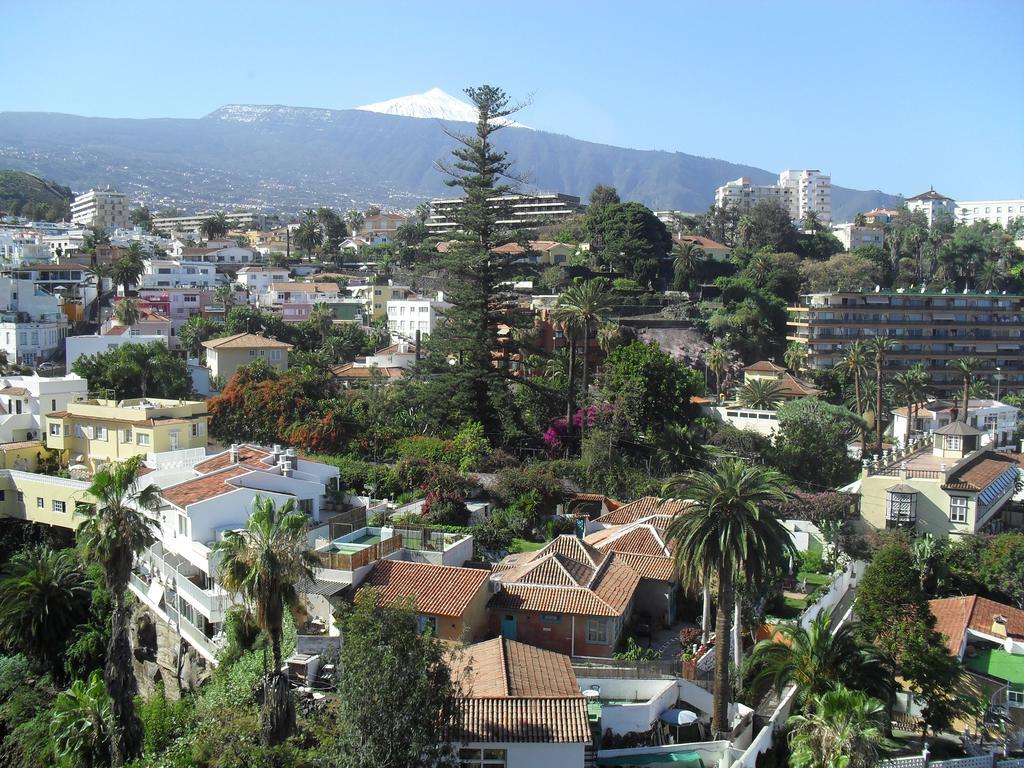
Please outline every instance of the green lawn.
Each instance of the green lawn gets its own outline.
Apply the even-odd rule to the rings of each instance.
[[[533,542],[519,538],[513,538],[511,547],[509,549],[509,553],[519,553],[530,552],[538,550],[545,546],[545,542]]]

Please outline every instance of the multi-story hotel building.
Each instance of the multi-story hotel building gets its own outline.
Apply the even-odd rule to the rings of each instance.
[[[83,194],[76,196],[70,207],[72,216],[72,223],[80,226],[100,228],[104,230],[125,229],[129,228],[129,204],[127,196],[123,193],[117,192],[108,187],[102,191],[93,189]]]
[[[194,234],[199,233],[203,222],[215,214],[214,211],[200,214],[171,217],[154,217],[152,224],[153,231],[166,235],[172,236],[178,234]],[[225,213],[224,216],[231,230],[266,230],[271,220],[264,214],[253,212],[239,212],[237,213]]]
[[[763,201],[773,200],[783,206],[789,213],[792,220],[800,222],[812,211],[822,222],[830,222],[832,217],[831,178],[817,170],[785,170],[780,174],[778,182],[773,185],[756,185],[747,176],[728,182],[716,190],[715,204],[720,207],[727,206],[743,212]]]
[[[931,189],[921,194],[908,198],[906,202],[908,209],[912,212],[920,209],[925,213],[929,226],[933,224],[936,218],[942,215],[948,215],[951,219],[955,218],[957,207],[956,201]]]
[[[540,194],[512,194],[488,198],[493,207],[499,210],[499,224],[511,228],[531,228],[553,224],[571,217],[584,210],[579,197],[560,193],[542,193]],[[440,234],[458,231],[457,213],[464,201],[460,198],[454,199],[440,199],[431,201],[431,214],[426,223],[428,231],[432,234]]]
[[[812,369],[826,369],[838,364],[851,341],[882,335],[889,336],[895,343],[885,360],[885,370],[890,374],[905,370],[917,363],[923,364],[930,375],[930,386],[934,393],[955,396],[962,386],[962,376],[947,365],[951,360],[970,356],[982,359],[983,367],[977,376],[993,385],[998,374],[1003,393],[1024,389],[1024,297],[987,293],[924,292],[901,289],[894,291],[817,293],[804,296],[799,306],[790,307],[789,340],[805,344],[809,352],[807,364]]]
[[[985,221],[998,224],[1005,229],[1009,227],[1010,221],[1024,222],[1024,199],[1012,199],[1008,200],[994,200],[962,201],[956,204],[956,220],[965,225],[969,225],[979,221]]]

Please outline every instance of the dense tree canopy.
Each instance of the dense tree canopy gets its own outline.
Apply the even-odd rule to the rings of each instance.
[[[145,344],[124,344],[108,352],[78,357],[71,370],[89,382],[90,391],[98,395],[108,393],[115,399],[139,397],[153,397],[178,399],[191,397],[193,391],[192,380],[189,370],[184,360],[170,351],[164,343],[153,342]]]
[[[646,344],[636,342],[614,349],[606,362],[605,393],[614,404],[626,412],[637,429],[642,432],[655,432],[667,425],[685,423],[697,417],[699,409],[689,401],[692,396],[703,394],[704,388],[701,374],[675,360],[654,343]]]
[[[587,219],[587,228],[591,238],[591,248],[600,261],[643,286],[653,285],[657,279],[661,262],[668,257],[672,248],[672,238],[664,224],[651,210],[638,202],[606,204],[588,212]]]

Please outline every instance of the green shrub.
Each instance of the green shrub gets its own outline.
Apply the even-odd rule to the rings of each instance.
[[[160,682],[154,695],[147,701],[140,702],[137,708],[144,727],[144,755],[149,756],[157,756],[166,751],[177,737],[191,728],[194,711],[191,699],[184,698],[172,703],[166,698],[163,686]]]
[[[452,449],[457,467],[462,472],[468,472],[479,468],[490,453],[490,446],[481,423],[474,421],[469,421],[460,429],[451,442]]]
[[[395,444],[393,449],[396,457],[400,461],[404,459],[420,459],[432,462],[455,464],[457,458],[454,452],[452,442],[441,438],[417,435],[400,439]]]

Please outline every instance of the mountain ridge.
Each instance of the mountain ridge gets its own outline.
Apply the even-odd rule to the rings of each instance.
[[[109,183],[153,207],[199,208],[221,206],[297,211],[318,203],[346,209],[372,203],[406,209],[425,199],[450,194],[435,163],[447,157],[455,143],[437,124],[444,121],[386,114],[366,110],[235,104],[226,105],[200,118],[97,118],[54,113],[0,112],[0,165],[52,178],[79,190]],[[531,179],[533,188],[586,196],[596,183],[615,185],[623,199],[636,199],[656,209],[705,210],[713,201],[714,189],[726,181],[747,175],[757,183],[771,183],[778,175],[752,166],[677,152],[621,148],[539,130],[511,127],[496,133],[496,145],[509,152],[517,170]],[[875,190],[864,191],[833,187],[834,219],[851,218],[857,211],[893,204],[897,198]]]

